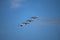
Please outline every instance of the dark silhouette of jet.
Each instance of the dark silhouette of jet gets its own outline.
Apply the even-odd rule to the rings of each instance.
[[[30,18],[35,19],[39,17],[40,16],[33,16]]]

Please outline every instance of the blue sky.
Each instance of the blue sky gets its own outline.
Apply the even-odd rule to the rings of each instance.
[[[0,10],[1,8],[0,13],[0,40],[60,40],[60,10],[59,12],[60,8],[58,7],[60,7],[59,3],[60,5],[59,0],[0,0]],[[31,16],[39,16],[41,17],[35,20],[35,21],[28,25],[26,25],[26,26],[21,28],[19,25],[20,24],[28,19],[30,19]]]

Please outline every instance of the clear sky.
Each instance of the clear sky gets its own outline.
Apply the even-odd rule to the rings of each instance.
[[[58,0],[0,0],[0,40],[60,40],[60,1]],[[31,19],[29,18],[33,16],[39,16],[41,17],[35,20],[35,21],[30,24],[23,27],[20,27],[19,24],[20,24],[28,19]]]

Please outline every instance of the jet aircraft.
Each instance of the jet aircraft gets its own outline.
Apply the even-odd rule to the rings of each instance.
[[[39,16],[33,16],[30,18],[34,19],[39,18]]]
[[[29,24],[34,21],[34,19],[39,18],[38,16],[34,16],[30,17],[33,18],[29,20],[27,20],[21,24],[20,25],[21,27],[26,25]]]

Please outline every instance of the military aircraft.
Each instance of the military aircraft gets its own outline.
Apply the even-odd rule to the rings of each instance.
[[[34,19],[39,18],[39,16],[33,16],[30,18]]]
[[[29,24],[34,21],[34,19],[39,18],[39,16],[32,16],[31,18],[33,19],[28,20],[27,20],[21,24],[20,25],[21,27],[26,25]]]
[[[22,23],[22,24],[19,25],[22,26],[23,26],[31,23],[33,20],[27,20],[27,21]]]

